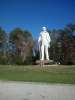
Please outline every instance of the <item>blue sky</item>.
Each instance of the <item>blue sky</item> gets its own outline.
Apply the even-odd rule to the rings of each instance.
[[[10,32],[12,30],[17,27],[19,27],[23,29],[30,30],[28,31],[32,32],[33,37],[38,38],[39,32],[41,31],[41,27],[43,26],[47,26],[47,28],[51,29],[55,29],[64,28],[64,26],[70,23],[75,23],[75,0],[0,0],[0,26],[4,29],[5,29],[6,32]]]

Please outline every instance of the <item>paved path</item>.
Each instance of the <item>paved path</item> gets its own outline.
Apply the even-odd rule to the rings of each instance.
[[[9,81],[11,82],[4,81],[0,81],[0,100],[75,100],[75,85],[71,85],[57,84],[47,84],[37,83],[21,82],[17,82]]]

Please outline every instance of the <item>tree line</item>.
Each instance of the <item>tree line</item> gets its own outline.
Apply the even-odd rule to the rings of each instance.
[[[23,64],[35,64],[35,62],[38,58],[39,60],[39,55],[38,44],[37,40],[33,39],[32,34],[32,33],[27,30],[24,30],[20,28],[16,28],[11,31],[10,33],[6,33],[5,30],[0,27],[0,64],[20,64],[18,65]],[[49,34],[50,33],[51,38],[52,42],[51,40],[49,51],[50,59],[57,63],[64,64],[75,64],[75,24],[70,24],[66,25],[63,29],[54,29],[52,30],[48,29]]]

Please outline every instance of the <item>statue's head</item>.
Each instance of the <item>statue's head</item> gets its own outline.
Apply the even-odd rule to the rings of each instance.
[[[47,31],[47,28],[46,27],[42,27],[43,32],[44,31]]]

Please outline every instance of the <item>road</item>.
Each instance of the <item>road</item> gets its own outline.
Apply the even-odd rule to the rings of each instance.
[[[24,82],[7,81],[6,81],[0,81],[0,100],[75,100],[75,85],[65,84],[50,84],[40,83]]]

